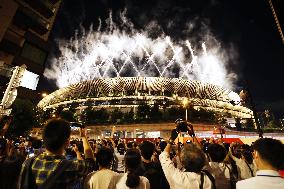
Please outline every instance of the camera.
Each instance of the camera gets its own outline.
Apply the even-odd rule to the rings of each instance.
[[[177,127],[176,128],[177,132],[187,132],[188,130],[188,126],[187,128],[188,124],[188,123],[184,121],[179,122],[177,123]]]
[[[186,121],[184,121],[180,120],[175,122],[177,123],[176,130],[178,132],[186,132],[191,136],[195,136],[194,132],[193,127],[191,124]]]

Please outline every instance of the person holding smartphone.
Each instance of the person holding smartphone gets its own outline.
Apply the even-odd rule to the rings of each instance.
[[[19,186],[18,188],[22,189],[27,188],[50,188],[57,189],[72,188],[81,184],[83,184],[83,178],[94,169],[94,155],[87,139],[84,128],[80,128],[80,136],[82,140],[84,152],[85,160],[80,155],[80,153],[76,153],[77,155],[77,160],[66,160],[65,153],[65,149],[69,146],[70,142],[70,138],[71,130],[70,123],[62,119],[53,119],[48,121],[43,130],[43,143],[46,147],[46,151],[37,156],[33,158],[29,158],[23,165],[20,177]],[[28,182],[26,178],[31,174],[33,174],[34,180],[33,182]]]

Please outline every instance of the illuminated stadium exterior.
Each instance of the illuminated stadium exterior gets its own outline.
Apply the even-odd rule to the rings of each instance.
[[[166,103],[167,107],[176,106],[181,106],[184,99],[187,99],[189,104],[194,108],[197,109],[201,108],[219,113],[230,113],[233,117],[246,118],[253,118],[253,112],[248,108],[233,102],[231,95],[234,92],[216,85],[204,83],[192,80],[187,80],[180,78],[148,77],[116,77],[114,78],[105,78],[86,81],[70,85],[67,87],[59,89],[44,98],[39,102],[38,107],[44,109],[54,109],[60,106],[66,107],[72,104],[76,106],[80,109],[91,105],[92,107],[111,109],[116,108],[127,109],[134,108],[144,103],[151,104],[157,103],[161,105]]]

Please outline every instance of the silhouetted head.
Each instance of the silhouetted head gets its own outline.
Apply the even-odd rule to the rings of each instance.
[[[56,152],[62,148],[69,145],[69,141],[71,132],[70,123],[62,119],[53,119],[49,121],[48,121],[43,130],[43,142],[47,150],[48,150],[52,152]]]

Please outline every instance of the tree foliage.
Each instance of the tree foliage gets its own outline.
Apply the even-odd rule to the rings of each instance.
[[[267,125],[268,128],[276,128],[280,127],[280,126],[275,119],[273,119],[269,121]]]
[[[256,127],[254,127],[254,123],[253,119],[246,119],[245,124],[244,124],[246,129],[251,130],[252,130]]]
[[[68,110],[65,110],[61,111],[60,115],[59,113],[60,118],[64,119],[70,122],[74,122],[76,120],[74,115],[73,111]]]
[[[123,112],[122,112],[117,108],[113,110],[110,114],[110,122],[112,123],[116,123],[121,121],[123,117]]]
[[[123,122],[130,123],[134,122],[134,116],[135,114],[133,109],[132,109],[128,112],[124,113],[123,118]]]
[[[162,112],[160,111],[159,106],[158,104],[154,104],[150,109],[149,115],[149,119],[152,121],[156,121],[161,120],[162,116]]]
[[[106,109],[102,108],[98,110],[90,109],[85,110],[85,116],[87,125],[88,124],[93,124],[108,123],[109,119],[109,114]]]
[[[236,128],[238,131],[242,130],[242,125],[239,118],[236,118],[235,120],[235,124]]]
[[[171,107],[167,109],[166,110],[164,115],[164,119],[168,121],[173,121],[179,118],[185,118],[185,109],[181,107]]]
[[[198,122],[196,121],[201,122],[212,123],[216,123],[218,121],[216,117],[214,112],[213,111],[209,111],[202,108],[198,109],[200,110],[196,110],[193,108],[189,108],[188,111],[188,119],[193,122]]]
[[[36,120],[35,106],[29,100],[17,99],[16,99],[13,104],[12,107],[12,111],[13,119],[9,127],[7,134],[9,136],[23,136],[27,135],[30,130],[36,125],[39,123]]]
[[[147,104],[142,104],[138,106],[137,111],[137,116],[138,120],[147,120],[149,118],[150,112],[150,106]]]

